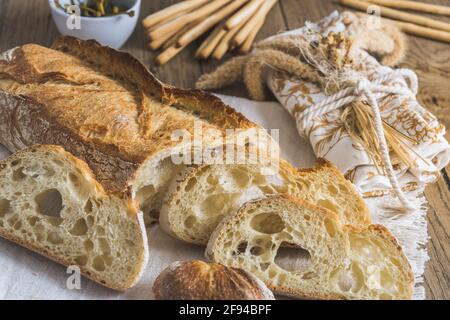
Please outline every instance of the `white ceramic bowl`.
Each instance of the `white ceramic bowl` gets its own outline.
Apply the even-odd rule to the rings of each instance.
[[[79,29],[75,27],[74,18],[56,6],[54,0],[49,0],[49,5],[53,19],[60,33],[64,35],[70,35],[85,40],[94,39],[103,45],[118,49],[126,42],[133,32],[139,19],[141,4],[141,0],[111,0],[115,5],[119,5],[123,7],[129,8],[135,12],[133,17],[124,14],[122,15],[106,17],[80,17]],[[70,0],[60,0],[60,5],[70,4]]]

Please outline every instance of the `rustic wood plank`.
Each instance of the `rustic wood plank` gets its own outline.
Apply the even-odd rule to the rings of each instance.
[[[443,176],[444,174],[445,180],[446,182],[449,189],[450,189],[450,165],[448,166],[443,170],[442,171]]]
[[[0,35],[2,35],[3,28],[5,24],[5,20],[6,9],[9,5],[10,0],[4,0],[0,5]],[[1,43],[0,45],[1,47]]]
[[[420,87],[418,98],[421,103],[435,114],[444,124],[448,128],[450,128],[450,115],[448,108],[450,105],[450,91],[448,88],[448,77],[450,73],[450,55],[449,44],[442,43],[430,40],[412,36],[408,36],[408,40],[409,44],[406,56],[401,66],[413,69],[418,74]],[[428,0],[424,2],[446,5],[450,5],[450,0]],[[444,17],[438,17],[431,15],[425,15],[431,18],[440,20],[450,22],[450,18]],[[450,140],[450,132],[447,132],[446,138]]]
[[[284,16],[289,29],[292,29],[302,27],[307,20],[311,21],[315,21],[320,19],[329,14],[333,11],[337,9],[336,5],[333,1],[319,0],[304,0],[300,1],[296,0],[283,0],[281,4]]]
[[[47,46],[51,45],[52,41],[59,35],[50,15],[47,1],[43,0],[34,1],[20,0],[8,1],[1,1],[1,17],[0,24],[2,25],[1,34],[0,51],[4,51],[10,48],[29,43],[37,43]]]
[[[427,298],[450,299],[450,208],[450,194],[446,180],[449,177],[443,177],[435,184],[426,188],[425,195],[430,204],[430,208],[428,214],[429,229],[430,241],[428,247],[431,260],[428,264],[425,273],[425,280],[428,286]]]

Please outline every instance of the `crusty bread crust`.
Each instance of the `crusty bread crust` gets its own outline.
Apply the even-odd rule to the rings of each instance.
[[[360,210],[355,211],[353,217],[347,217],[347,222],[352,224],[361,226],[368,225],[372,223],[372,218],[368,207],[364,200],[356,189],[354,185],[344,177],[341,171],[334,165],[329,161],[323,158],[318,158],[317,161],[316,166],[311,168],[296,168],[286,162],[284,169],[287,170],[292,170],[293,175],[303,176],[312,173],[329,172],[333,174],[337,177],[342,177],[349,192],[352,196],[352,200],[359,209]]]
[[[139,237],[142,242],[143,249],[138,259],[131,272],[128,282],[118,285],[106,282],[83,266],[79,266],[81,273],[88,278],[102,285],[115,290],[123,291],[132,287],[138,282],[147,265],[148,257],[148,246],[147,233],[144,224],[143,217],[143,213],[138,210],[138,206],[130,197],[122,200],[127,208],[126,212],[131,219],[135,219],[135,222],[139,227],[140,232]],[[10,163],[20,159],[26,154],[39,151],[50,152],[59,154],[70,162],[78,170],[93,184],[97,194],[100,196],[108,197],[102,185],[97,182],[93,173],[86,163],[67,152],[61,146],[51,145],[37,145],[15,153],[8,158],[0,162],[0,171],[6,166],[6,162]],[[56,256],[50,251],[31,242],[27,242],[11,234],[4,232],[0,227],[0,237],[7,239],[65,266],[79,265],[76,262],[61,256]]]
[[[117,193],[124,193],[128,192],[128,179],[134,175],[135,171],[138,167],[137,163],[130,162],[101,151],[94,144],[83,142],[80,137],[66,128],[61,124],[53,120],[53,118],[45,109],[43,105],[29,97],[16,96],[0,90],[0,142],[12,152],[18,151],[35,144],[46,144],[61,145],[69,152],[76,155],[88,163],[90,168],[94,171],[98,181],[110,192]]]
[[[53,144],[62,145],[67,150],[87,162],[103,185],[109,191],[121,193],[127,190],[128,186],[133,184],[137,170],[144,163],[152,160],[158,154],[176,147],[178,143],[170,140],[170,133],[176,129],[191,129],[193,120],[198,119],[210,127],[220,130],[239,128],[244,130],[259,127],[214,96],[203,91],[178,89],[161,83],[137,60],[129,54],[104,47],[94,41],[84,41],[70,37],[62,37],[55,41],[52,50],[33,45],[27,45],[17,48],[9,54],[9,59],[0,61],[0,142],[8,147],[13,152],[34,144]],[[95,114],[85,110],[79,110],[74,116],[65,105],[52,105],[45,98],[52,90],[44,91],[44,84],[48,81],[55,83],[62,82],[74,86],[81,85],[74,79],[74,74],[83,81],[84,73],[91,82],[87,85],[94,85],[97,78],[109,85],[126,90],[110,94],[111,100],[115,94],[127,98],[130,94],[143,99],[140,104],[124,103],[117,105],[105,105],[105,114]],[[144,104],[148,99],[152,99],[164,109],[173,111],[174,116],[165,122],[162,128],[149,128],[148,124],[155,117],[158,110],[147,110],[151,104]],[[20,84],[37,84],[41,90],[34,94],[15,93],[4,83],[12,80]],[[111,125],[111,114],[123,115],[128,114],[132,120],[138,122],[138,130],[133,129],[133,124],[125,123],[123,127],[117,128]],[[88,120],[92,125],[88,126],[88,134],[83,134],[83,125]],[[106,139],[96,137],[97,132],[110,138]]]

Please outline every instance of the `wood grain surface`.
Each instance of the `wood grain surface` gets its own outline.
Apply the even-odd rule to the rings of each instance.
[[[446,168],[441,179],[435,184],[427,187],[426,194],[430,207],[428,216],[430,237],[429,248],[430,259],[425,274],[427,299],[450,299],[450,168]],[[433,111],[446,126],[450,129],[450,45],[414,37],[408,37],[409,43],[407,56],[402,66],[416,70],[420,79],[420,91],[419,98],[426,107]],[[49,46],[58,35],[49,12],[47,0],[0,0],[0,51],[31,42]],[[192,44],[166,65],[154,68],[153,60],[156,54],[147,50],[148,41],[142,27],[139,24],[135,32],[123,49],[131,53],[147,65],[157,77],[166,82],[180,87],[191,88],[202,73],[212,70],[218,63],[214,61],[198,61],[193,56],[203,37]],[[306,20],[317,20],[335,10],[346,10],[330,0],[281,0],[270,13],[265,24],[257,38],[261,39],[280,32],[302,26]],[[143,0],[142,17],[179,1],[175,0]],[[221,93],[245,96],[245,91],[242,87],[236,86],[221,91]],[[429,0],[423,2],[450,5],[450,0]],[[440,17],[433,18],[450,22],[450,18]],[[450,131],[446,136],[450,138]]]

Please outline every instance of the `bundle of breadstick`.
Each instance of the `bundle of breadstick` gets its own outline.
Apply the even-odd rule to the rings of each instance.
[[[443,42],[450,43],[450,23],[443,21],[403,11],[406,10],[443,16],[450,16],[450,7],[441,5],[437,5],[425,3],[419,1],[397,0],[337,0],[340,4],[372,14],[378,14],[383,17],[392,19],[402,31],[406,33]]]
[[[202,59],[212,57],[219,60],[229,51],[236,48],[243,53],[248,53],[259,31],[263,25],[268,14],[278,0],[185,0],[152,14],[143,20],[143,24],[150,40],[149,46],[150,50],[162,50],[156,59],[156,63],[161,65],[167,62],[180,52],[188,45],[210,30],[213,30],[197,50],[196,57]]]

